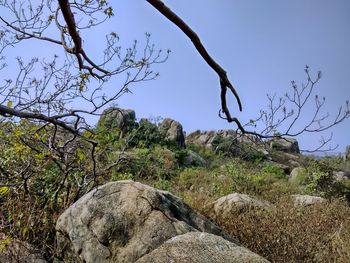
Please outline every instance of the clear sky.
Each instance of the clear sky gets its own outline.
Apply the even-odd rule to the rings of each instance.
[[[323,76],[317,88],[317,93],[327,98],[325,110],[334,115],[340,106],[350,99],[350,0],[190,0],[165,0],[166,4],[189,24],[197,33],[209,52],[228,73],[229,78],[238,91],[243,103],[243,112],[239,113],[235,100],[231,97],[230,110],[244,122],[258,115],[260,109],[265,109],[267,104],[266,93],[282,95],[291,90],[290,81],[294,80],[299,84],[305,80],[304,66],[309,65],[314,74],[319,70],[323,71]],[[218,117],[220,106],[218,77],[197,53],[189,39],[176,27],[145,1],[135,0],[111,1],[116,15],[100,29],[92,34],[84,36],[84,44],[88,54],[101,52],[100,40],[104,40],[104,34],[113,31],[117,32],[124,46],[130,45],[134,39],[144,40],[144,33],[151,33],[152,41],[159,48],[172,50],[169,61],[156,67],[161,76],[155,81],[137,84],[132,87],[133,94],[127,94],[118,101],[119,107],[135,109],[138,118],[154,116],[169,117],[179,121],[188,133],[197,129],[210,130],[237,128]],[[346,145],[350,144],[350,118],[333,130],[333,144],[340,144],[338,151],[343,152]],[[49,44],[32,41],[32,50],[27,42],[21,49],[13,51],[17,54],[31,56],[36,50],[43,54],[53,54],[57,49]],[[319,136],[312,135],[298,138],[301,148],[305,149],[312,148],[318,144]],[[310,111],[304,115],[309,117]],[[118,88],[116,79],[114,84]]]
[[[317,94],[327,98],[325,111],[335,114],[339,106],[350,98],[350,1],[346,0],[264,0],[191,0],[163,1],[195,30],[210,53],[227,71],[230,78],[243,100],[244,113],[239,113],[232,97],[231,109],[243,120],[247,121],[258,114],[259,110],[267,106],[266,93],[282,95],[287,91],[291,91],[291,79],[299,83],[305,80],[304,66],[309,65],[315,74],[319,69],[324,74],[316,90]],[[164,18],[144,0],[116,1],[115,7],[116,15],[114,19],[116,24],[109,24],[110,28],[117,31],[121,39],[130,41],[136,38],[142,39],[144,31],[151,33],[153,41],[158,47],[172,50],[169,60],[159,67],[160,78],[152,82],[145,83],[133,89],[134,94],[125,96],[119,101],[119,106],[135,109],[138,117],[160,116],[174,118],[182,123],[186,131],[216,129],[227,129],[233,127],[217,117],[220,106],[218,78],[197,53],[191,43],[182,32]],[[339,151],[343,152],[346,145],[350,143],[350,118],[333,130],[333,144],[339,144]],[[301,148],[311,148],[319,142],[319,136],[314,135],[299,137]]]

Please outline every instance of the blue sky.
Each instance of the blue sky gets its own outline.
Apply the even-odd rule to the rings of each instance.
[[[265,109],[267,104],[266,93],[281,95],[292,89],[290,83],[293,79],[299,84],[305,80],[304,66],[309,65],[315,74],[320,69],[324,74],[315,92],[327,98],[325,110],[334,115],[340,106],[350,99],[350,1],[346,0],[218,0],[169,0],[164,2],[190,25],[197,33],[209,52],[226,71],[233,84],[236,88],[243,102],[243,112],[239,112],[234,98],[230,97],[230,110],[244,122],[257,116],[260,109]],[[172,50],[171,56],[166,63],[159,65],[154,69],[160,72],[160,77],[154,81],[136,84],[132,88],[133,94],[127,94],[118,101],[119,107],[135,109],[138,118],[154,116],[169,117],[179,121],[188,133],[198,129],[211,130],[237,128],[218,117],[220,106],[218,77],[197,53],[189,39],[175,26],[167,20],[145,1],[135,0],[113,1],[115,16],[96,31],[91,34],[84,35],[84,47],[90,55],[98,57],[102,46],[100,46],[105,34],[111,31],[117,32],[124,47],[131,45],[134,39],[143,40],[146,32],[151,33],[153,42],[159,48]],[[29,57],[37,51],[46,56],[55,52],[62,52],[57,47],[36,41],[31,41],[10,52]],[[333,129],[333,145],[339,144],[338,151],[343,152],[349,141],[350,119]],[[301,148],[310,149],[318,145],[319,135],[312,134],[298,138]],[[119,87],[116,79],[108,85]],[[305,118],[310,117],[311,111],[304,113]],[[27,50],[33,50],[29,55]],[[297,128],[303,126],[300,122]]]
[[[296,0],[292,1],[280,0],[223,0],[217,1],[209,0],[165,1],[168,6],[186,21],[198,34],[211,55],[226,69],[231,80],[242,98],[244,111],[240,114],[232,97],[231,109],[245,122],[258,114],[259,110],[267,106],[266,93],[281,95],[291,90],[291,79],[299,83],[305,80],[304,66],[309,65],[314,73],[321,69],[323,76],[316,90],[317,94],[327,97],[325,111],[336,113],[339,106],[350,98],[349,78],[350,74],[350,1],[344,0]],[[110,28],[117,31],[123,41],[130,41],[136,38],[142,39],[144,32],[149,32],[158,47],[172,50],[171,56],[167,62],[159,67],[160,78],[153,82],[146,83],[134,88],[134,94],[124,96],[119,102],[119,106],[135,109],[138,117],[158,116],[174,118],[182,123],[186,131],[216,129],[229,129],[233,126],[218,118],[217,113],[220,108],[218,78],[197,53],[189,40],[178,29],[159,14],[146,1],[128,0],[115,3],[116,18],[114,18],[115,24],[109,24]],[[333,145],[339,144],[339,151],[343,152],[346,145],[350,143],[349,133],[350,127],[350,119],[333,129]],[[312,135],[299,137],[301,148],[312,148],[318,144],[319,136]]]

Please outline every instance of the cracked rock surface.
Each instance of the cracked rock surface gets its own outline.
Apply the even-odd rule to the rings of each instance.
[[[195,231],[206,232],[221,236],[228,240],[233,241],[226,233],[208,220],[194,211],[179,199],[168,192],[158,190],[146,185],[131,181],[120,181],[108,183],[93,190],[82,197],[62,214],[59,218],[56,225],[57,235],[57,244],[60,259],[66,262],[133,262],[157,248],[167,241],[176,236]]]
[[[188,232],[188,233],[174,237],[166,242],[158,248],[154,250],[137,261],[136,263],[162,263],[166,262],[179,263],[244,263],[248,262],[253,263],[264,263],[270,262],[247,249],[239,246],[219,236],[207,233],[195,232]]]

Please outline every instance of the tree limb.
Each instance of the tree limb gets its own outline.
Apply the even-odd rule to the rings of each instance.
[[[237,101],[240,111],[242,111],[242,105],[238,94],[233,86],[228,79],[226,71],[211,57],[201,42],[200,39],[196,33],[178,16],[160,0],[147,0],[148,4],[149,3],[161,13],[169,20],[172,22],[188,36],[199,53],[202,57],[207,63],[218,75],[220,79],[221,90],[221,94],[222,110],[226,115],[226,119],[230,122],[234,121],[240,128],[241,126],[236,118],[232,118],[229,111],[227,107],[226,99],[227,87],[235,97]]]

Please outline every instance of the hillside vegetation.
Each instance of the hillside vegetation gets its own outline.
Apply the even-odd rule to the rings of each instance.
[[[140,123],[133,122],[124,129],[108,124],[108,119],[101,120],[94,133],[87,135],[99,142],[95,152],[95,159],[91,160],[91,150],[84,142],[78,140],[65,156],[60,156],[60,152],[49,146],[51,133],[50,126],[38,131],[36,125],[28,121],[17,123],[2,123],[0,133],[0,170],[1,174],[0,201],[0,251],[5,250],[14,239],[27,242],[42,252],[47,260],[52,260],[56,253],[55,236],[55,224],[60,214],[94,186],[117,180],[135,180],[172,193],[180,197],[189,205],[237,239],[245,247],[273,262],[350,262],[350,208],[349,204],[350,180],[346,177],[350,171],[350,162],[339,157],[317,158],[270,149],[262,150],[260,145],[249,143],[243,140],[234,142],[225,136],[217,136],[210,147],[186,142],[186,148],[166,133],[170,129],[143,119]],[[214,202],[220,198],[233,193],[246,194],[269,204],[265,207],[253,206],[237,206],[224,213],[215,213]],[[325,202],[317,202],[311,205],[296,205],[293,194],[318,196],[324,198]],[[64,142],[70,139],[64,133],[58,132],[56,147],[64,147]],[[303,167],[291,177],[292,170],[296,167]],[[341,179],[335,175],[344,172]]]

